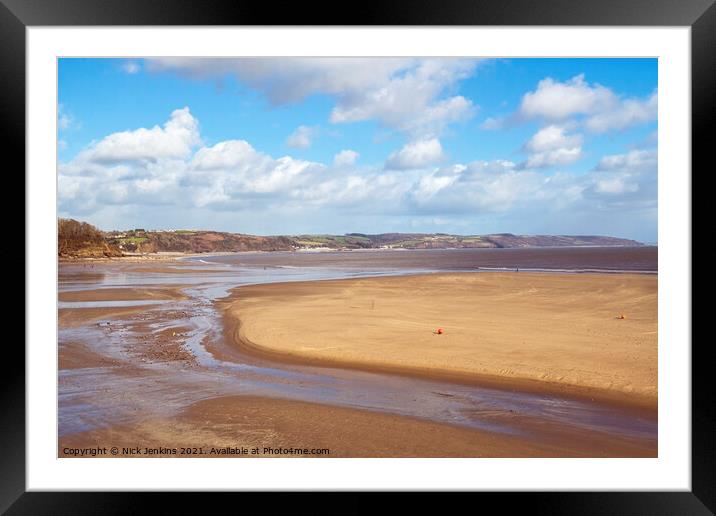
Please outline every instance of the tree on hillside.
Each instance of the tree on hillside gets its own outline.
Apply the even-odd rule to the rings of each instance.
[[[93,247],[104,246],[105,242],[103,232],[94,226],[90,224],[72,219],[64,219],[60,218],[58,221],[58,251],[59,255],[65,255],[72,254],[80,250]]]

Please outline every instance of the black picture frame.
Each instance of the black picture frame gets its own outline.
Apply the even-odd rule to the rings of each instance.
[[[498,1],[458,0],[400,2],[393,0],[380,2],[332,10],[324,3],[311,6],[299,2],[276,4],[252,0],[218,1],[184,0],[0,0],[0,64],[3,78],[0,90],[0,123],[4,129],[6,153],[14,157],[16,170],[25,168],[25,29],[32,26],[153,25],[454,25],[691,26],[692,62],[692,168],[706,172],[716,94],[716,7],[713,0],[550,0],[504,0]],[[716,448],[712,440],[716,432],[716,409],[709,397],[711,375],[707,341],[692,344],[692,490],[688,492],[482,493],[478,496],[498,500],[502,507],[520,505],[531,512],[557,514],[712,514],[716,509]],[[0,511],[10,514],[106,514],[137,512],[152,507],[149,498],[161,497],[162,512],[189,512],[197,498],[182,493],[160,494],[25,492],[25,354],[18,344],[13,351],[7,351],[12,367],[4,367],[0,408]],[[24,191],[24,181],[17,186]]]

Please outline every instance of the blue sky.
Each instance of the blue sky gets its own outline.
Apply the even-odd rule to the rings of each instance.
[[[147,227],[159,229],[198,228],[265,234],[411,231],[474,234],[505,232],[529,234],[605,234],[655,242],[657,233],[657,59],[315,59],[311,58],[225,59],[159,59],[60,59],[58,65],[58,199],[60,216],[86,220],[104,229]]]

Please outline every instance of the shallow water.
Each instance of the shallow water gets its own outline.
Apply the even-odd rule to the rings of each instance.
[[[169,302],[166,300],[113,300],[111,301],[74,301],[70,302],[66,301],[58,301],[57,306],[59,309],[74,308],[103,308],[126,307],[163,304]]]
[[[187,300],[159,302],[145,311],[142,330],[156,332],[181,325],[191,327],[185,344],[197,358],[197,367],[177,369],[174,363],[140,363],[126,346],[139,331],[131,320],[117,322],[108,328],[98,324],[59,329],[59,342],[84,341],[101,354],[138,365],[147,374],[127,375],[108,367],[62,370],[59,375],[59,435],[135,420],[139,414],[170,415],[199,400],[222,395],[251,394],[361,408],[511,434],[526,432],[525,427],[502,415],[516,414],[539,422],[642,439],[656,439],[657,421],[614,406],[550,395],[521,392],[335,368],[284,364],[249,356],[223,344],[222,320],[214,304],[236,286],[290,281],[321,280],[464,269],[465,262],[485,264],[485,251],[516,251],[507,250],[430,251],[335,253],[251,253],[186,259],[172,267],[185,272],[150,272],[133,272],[133,266],[97,265],[83,275],[83,266],[69,265],[60,267],[59,291],[146,285],[163,286],[182,284]],[[60,303],[60,307],[125,306],[116,302]],[[600,271],[621,263],[607,252],[607,262],[594,261]],[[219,360],[206,349],[209,343],[221,350],[226,360]],[[163,317],[163,311],[180,311],[186,315],[179,320]],[[563,269],[566,257],[556,259],[552,249],[550,263]],[[519,263],[545,264],[535,260],[533,249]],[[646,261],[636,261],[640,271]],[[451,257],[435,261],[437,255]],[[186,272],[202,268],[202,273]],[[140,305],[147,301],[129,301]]]
[[[257,267],[332,267],[362,269],[385,268],[409,268],[439,270],[532,270],[587,272],[599,271],[610,272],[630,271],[637,272],[656,272],[658,268],[658,248],[651,246],[637,247],[587,247],[454,249],[412,250],[365,250],[345,252],[295,252],[243,253],[203,259],[212,264],[236,264]]]

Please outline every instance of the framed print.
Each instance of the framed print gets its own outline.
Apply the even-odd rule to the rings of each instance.
[[[456,1],[440,8],[365,7],[351,23],[244,3],[206,8],[188,0],[166,6],[103,2],[2,2],[2,53],[7,85],[1,96],[9,146],[26,172],[26,340],[5,380],[2,508],[10,514],[129,511],[122,491],[482,491],[520,491],[525,505],[540,512],[697,514],[713,512],[713,409],[709,401],[706,352],[691,340],[691,168],[705,161],[706,136],[713,114],[715,9],[711,2],[603,3],[481,5]]]

